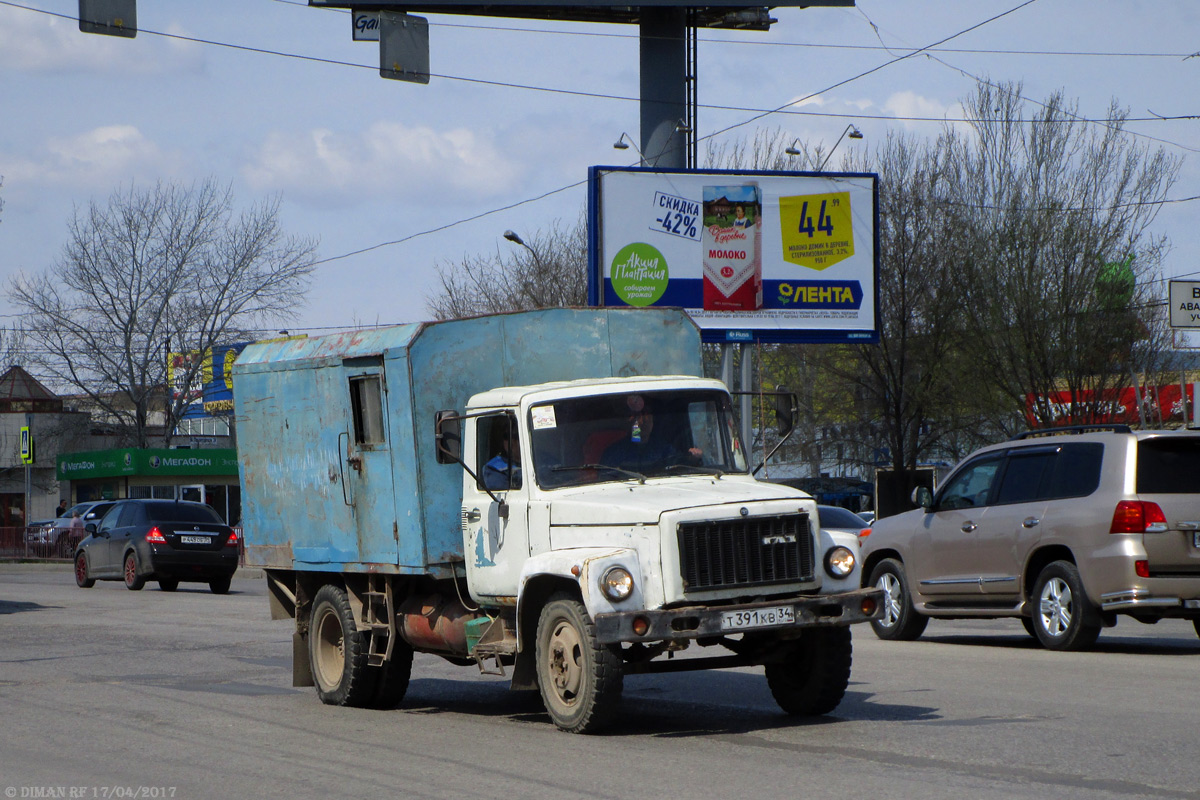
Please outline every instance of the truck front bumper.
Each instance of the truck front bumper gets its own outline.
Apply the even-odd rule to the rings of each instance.
[[[700,605],[658,610],[644,610],[597,615],[594,621],[598,643],[604,644],[640,642],[681,641],[738,634],[770,632],[789,639],[788,634],[796,635],[804,629],[854,624],[876,618],[882,613],[883,591],[873,587],[834,594],[785,597],[759,603],[722,606]],[[792,608],[791,618],[779,613],[784,608]]]

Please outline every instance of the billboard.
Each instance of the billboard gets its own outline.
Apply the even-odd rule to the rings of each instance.
[[[878,342],[877,176],[870,173],[741,172],[710,170],[664,170],[597,166],[589,169],[589,304],[599,306],[676,306],[684,308],[700,328],[704,341],[813,342]]]
[[[1169,284],[1169,323],[1171,328],[1200,328],[1200,281],[1193,281],[1171,280]]]
[[[1140,392],[1129,386],[1099,391],[1081,390],[1074,395],[1069,391],[1060,391],[1047,394],[1026,394],[1026,418],[1032,426],[1036,421],[1035,411],[1040,411],[1042,417],[1054,425],[1097,424],[1139,424],[1144,414],[1147,426],[1156,427],[1172,423],[1188,423],[1186,411],[1193,406],[1192,387],[1175,384],[1139,386]],[[1138,405],[1140,395],[1141,411]]]
[[[231,413],[233,409],[233,400],[231,374],[232,365],[240,353],[250,342],[237,343],[239,344],[216,346],[206,353],[203,371],[203,408],[207,414]]]
[[[760,0],[727,0],[718,6],[699,6],[678,0],[642,0],[635,6],[598,4],[593,0],[521,0],[517,3],[499,4],[477,0],[308,0],[308,6],[322,8],[351,9],[355,12],[373,12],[388,11],[414,13],[430,13],[591,22],[636,24],[646,16],[645,9],[684,10],[692,13],[693,24],[699,27],[713,27],[766,30],[772,21]],[[781,0],[770,7],[854,7],[854,0]]]
[[[61,454],[56,457],[56,480],[83,480],[121,476],[162,477],[233,476],[238,475],[237,450],[229,448],[196,450],[188,449],[144,449],[125,448],[113,450]]]

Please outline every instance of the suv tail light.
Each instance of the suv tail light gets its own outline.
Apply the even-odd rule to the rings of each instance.
[[[166,544],[166,540],[160,529],[156,525],[150,529],[145,538],[147,542],[158,544]]]
[[[1115,508],[1109,533],[1145,533],[1166,532],[1168,528],[1164,513],[1156,503],[1144,501],[1132,501],[1124,500],[1119,502]]]

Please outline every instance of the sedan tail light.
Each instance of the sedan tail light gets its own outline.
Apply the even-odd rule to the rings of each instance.
[[[236,530],[231,530],[229,537],[226,542],[226,546],[232,546],[236,547],[239,542],[239,538],[238,534]]]
[[[150,529],[145,538],[147,542],[158,544],[166,544],[166,540],[160,529],[156,525]]]
[[[1109,533],[1149,533],[1164,532],[1168,530],[1167,522],[1163,512],[1159,505],[1153,502],[1124,500],[1119,502],[1115,508]]]

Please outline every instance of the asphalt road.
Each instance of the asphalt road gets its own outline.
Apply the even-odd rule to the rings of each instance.
[[[152,584],[136,594],[113,582],[80,591],[66,565],[0,565],[0,796],[9,797],[166,798],[554,798],[948,798],[1200,798],[1200,690],[1200,641],[1190,623],[1168,621],[1149,627],[1126,619],[1103,634],[1093,652],[1066,655],[1039,650],[1017,622],[933,622],[917,643],[882,643],[866,628],[856,629],[853,683],[834,716],[800,723],[778,712],[759,669],[627,677],[621,724],[602,736],[573,736],[556,731],[534,695],[509,692],[505,681],[418,655],[410,691],[401,709],[382,713],[320,705],[312,690],[290,687],[290,622],[270,620],[263,580],[237,576],[231,595],[214,596],[201,584],[183,584],[177,593],[163,593]]]

